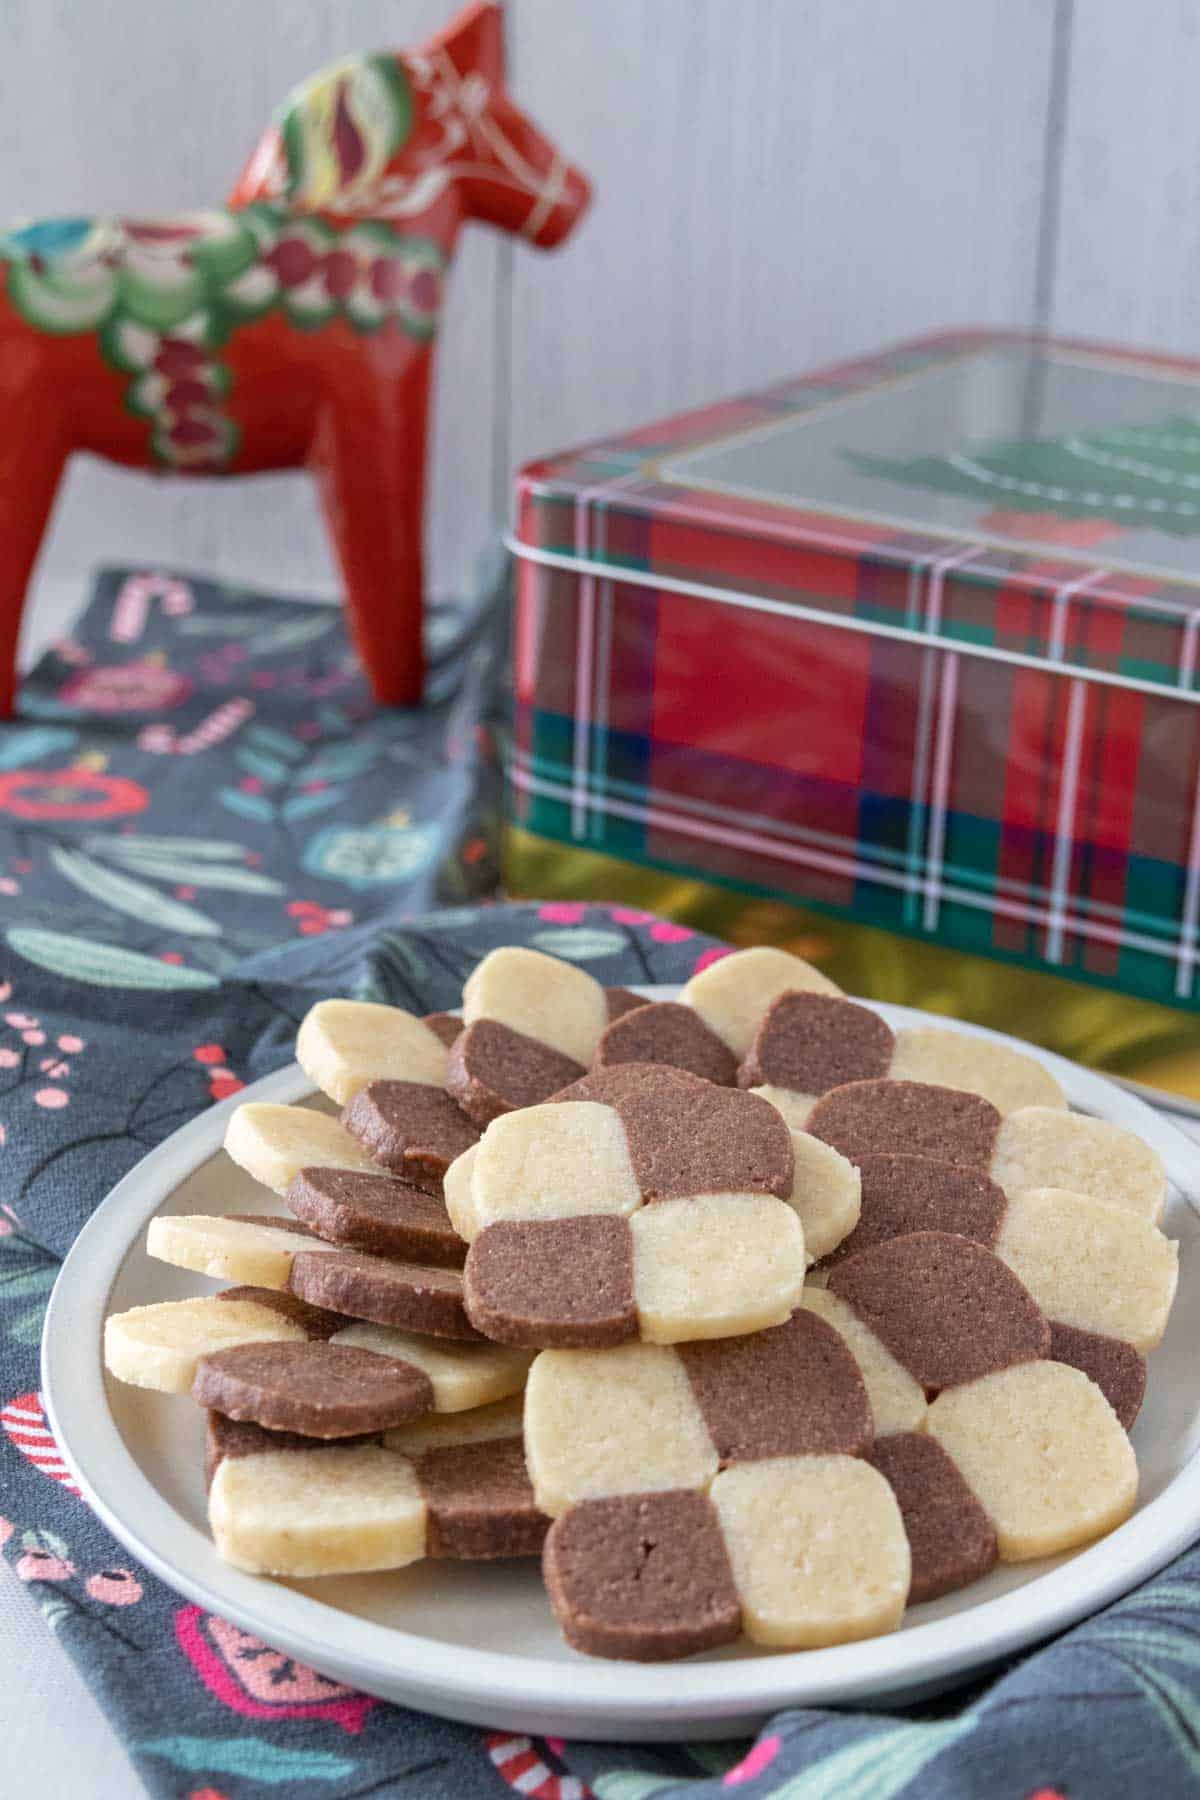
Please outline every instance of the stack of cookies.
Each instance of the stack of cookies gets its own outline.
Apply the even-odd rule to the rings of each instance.
[[[1127,1518],[1137,1499],[1137,1464],[1128,1438],[1175,1292],[1177,1247],[1158,1229],[1167,1183],[1156,1154],[1125,1129],[1073,1113],[1045,1066],[1000,1042],[935,1027],[896,1032],[802,961],[773,949],[744,950],[707,967],[669,1004],[602,987],[579,967],[520,948],[487,955],[465,985],[461,1019],[338,999],[317,1004],[301,1024],[296,1055],[324,1099],[299,1107],[245,1103],[231,1117],[225,1148],[237,1164],[283,1200],[275,1216],[156,1217],[147,1236],[152,1256],[231,1284],[214,1296],[144,1307],[108,1319],[105,1359],[120,1379],[190,1396],[206,1409],[210,1523],[219,1553],[251,1572],[298,1577],[397,1568],[421,1558],[540,1557],[551,1606],[569,1643],[588,1654],[645,1659],[683,1656],[739,1638],[786,1649],[835,1644],[896,1628],[906,1609],[969,1583],[1000,1561],[1035,1559],[1091,1541]]]

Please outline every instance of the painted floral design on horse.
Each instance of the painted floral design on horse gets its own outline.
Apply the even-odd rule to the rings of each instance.
[[[160,462],[180,469],[217,470],[231,461],[241,440],[238,424],[224,406],[235,380],[230,362],[219,354],[233,332],[277,308],[299,329],[317,329],[341,314],[359,331],[377,331],[390,321],[418,341],[433,337],[440,313],[445,259],[436,242],[373,220],[338,227],[319,218],[296,218],[283,207],[254,204],[243,214],[211,212],[146,223],[119,219],[47,221],[0,236],[0,258],[7,266],[9,298],[28,324],[55,335],[96,331],[103,359],[130,378],[124,405],[151,425],[150,450]]]
[[[548,248],[565,238],[588,201],[588,182],[516,106],[505,88],[501,15],[493,0],[478,0],[417,51],[352,56],[303,83],[286,101],[251,156],[225,207],[150,220],[70,218],[43,220],[0,235],[0,360],[6,369],[7,416],[22,424],[0,438],[0,718],[11,710],[14,652],[25,591],[66,458],[77,448],[129,465],[219,476],[308,466],[317,478],[343,574],[356,642],[379,702],[408,706],[420,699],[423,671],[423,516],[432,362],[447,269],[462,225],[476,219]]]

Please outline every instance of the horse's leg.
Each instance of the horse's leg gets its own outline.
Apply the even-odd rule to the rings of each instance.
[[[11,408],[6,404],[8,435],[0,444],[0,719],[12,716],[15,695],[17,643],[28,584],[50,514],[66,456],[59,418],[48,391],[49,382],[25,384],[21,396],[5,396],[15,401]]]
[[[326,398],[317,426],[312,459],[343,574],[352,631],[376,699],[383,705],[412,706],[420,701],[423,671],[422,617],[423,603],[422,525],[428,365],[427,354],[399,387],[364,370],[362,380]]]

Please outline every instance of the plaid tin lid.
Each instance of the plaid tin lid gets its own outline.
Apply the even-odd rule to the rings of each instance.
[[[719,878],[1185,1004],[1195,1003],[1200,846],[1197,632],[1200,621],[1200,365],[1110,348],[967,330],[928,338],[526,467],[518,482],[518,816],[534,830]],[[785,704],[775,674],[790,666]]]

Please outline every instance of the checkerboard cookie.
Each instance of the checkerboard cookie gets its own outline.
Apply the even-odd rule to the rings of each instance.
[[[466,1248],[451,1222],[443,1196],[383,1174],[340,1169],[306,1168],[297,1175],[283,1197],[292,1213],[322,1239],[336,1246],[450,1267],[462,1266]]]
[[[464,1312],[462,1275],[455,1269],[371,1255],[323,1242],[297,1221],[274,1218],[193,1215],[152,1219],[147,1235],[147,1252],[163,1261],[221,1279],[289,1292],[323,1309],[418,1333],[462,1339],[479,1337]]]
[[[877,1440],[867,1458],[889,1484],[898,1503],[911,1554],[911,1577],[908,1601],[913,1606],[958,1589],[986,1575],[998,1559],[997,1532],[993,1521],[950,1456],[936,1439],[923,1432],[906,1431],[890,1434]]]
[[[1062,1190],[1025,1190],[1008,1199],[991,1240],[994,1255],[973,1239],[944,1232],[920,1232],[881,1241],[833,1266],[824,1292],[850,1309],[930,1393],[965,1378],[943,1354],[954,1345],[947,1323],[953,1306],[962,1310],[972,1375],[986,1372],[980,1360],[994,1359],[997,1367],[1028,1355],[1061,1360],[1085,1371],[1105,1395],[1127,1428],[1136,1416],[1145,1385],[1144,1353],[1161,1341],[1176,1290],[1178,1247],[1137,1213]],[[1006,1332],[996,1338],[990,1319],[1002,1305]],[[1050,1335],[1038,1333],[1029,1307],[1045,1316]],[[1014,1282],[1029,1305],[1015,1305]],[[1000,1276],[996,1263],[1008,1270],[1008,1281]]]
[[[1167,1186],[1158,1158],[1127,1131],[1073,1114],[1038,1061],[949,1028],[893,1031],[809,966],[779,951],[741,952],[712,964],[671,1004],[603,988],[575,964],[506,949],[488,956],[467,985],[462,1019],[335,1000],[313,1008],[301,1031],[300,1061],[340,1108],[244,1106],[229,1129],[234,1159],[283,1198],[291,1216],[155,1220],[150,1247],[166,1260],[241,1284],[222,1295],[137,1309],[108,1321],[105,1352],[112,1373],[146,1387],[193,1394],[206,1409],[211,1528],[221,1553],[245,1569],[295,1576],[397,1567],[423,1557],[542,1556],[548,1593],[568,1641],[586,1653],[657,1659],[748,1638],[789,1648],[845,1642],[896,1626],[904,1609],[974,1581],[994,1564],[1068,1549],[1112,1528],[1135,1504],[1137,1472],[1127,1437],[1175,1291],[1176,1250],[1156,1228]]]
[[[694,1008],[678,1002],[657,1002],[624,1012],[601,1033],[593,1065],[600,1068],[631,1063],[661,1064],[684,1069],[717,1085],[734,1085],[738,1071],[737,1059],[726,1043],[707,1025]]]
[[[1048,1356],[1050,1345],[1049,1323],[1020,1280],[997,1255],[972,1240],[949,1233],[923,1232],[890,1239],[835,1265],[826,1291],[845,1304],[929,1395],[1019,1362]]]
[[[429,1382],[436,1410],[450,1412],[476,1408],[521,1391],[530,1360],[528,1353],[500,1345],[435,1339],[357,1320],[310,1304],[289,1293],[242,1285],[206,1297],[142,1306],[108,1318],[105,1329],[105,1362],[111,1373],[128,1383],[162,1392],[191,1392],[200,1360],[233,1347],[275,1344],[331,1343],[399,1360],[422,1372]]]
[[[856,1162],[865,1156],[903,1152],[982,1171],[1009,1195],[1028,1188],[1058,1187],[1125,1206],[1157,1224],[1168,1192],[1165,1170],[1156,1152],[1130,1131],[1108,1121],[1044,1106],[1024,1106],[1005,1117],[982,1095],[912,1080],[873,1079],[852,1082],[830,1091],[812,1109],[806,1128]]]
[[[837,1454],[777,1458],[730,1468],[716,1477],[709,1491],[660,1491],[584,1501],[551,1525],[543,1554],[543,1572],[551,1605],[569,1644],[588,1654],[648,1661],[678,1657],[732,1642],[743,1632],[757,1644],[792,1649],[842,1643],[896,1628],[902,1615],[909,1586],[910,1554],[898,1505],[887,1482],[865,1461]]]
[[[722,957],[689,980],[679,995],[682,1003],[694,1009],[703,1022],[723,1041],[739,1063],[748,1052],[763,1016],[780,995],[797,990],[841,997],[841,990],[826,975],[802,959],[772,947],[753,947]]]
[[[303,1019],[297,1039],[297,1060],[322,1091],[343,1106],[341,1123],[362,1148],[357,1151],[331,1123],[316,1127],[284,1119],[280,1108],[271,1119],[252,1108],[232,1126],[227,1148],[242,1165],[281,1193],[307,1159],[309,1166],[388,1170],[437,1194],[445,1168],[478,1134],[445,1090],[448,1050],[461,1031],[462,1021],[444,1013],[421,1020],[398,1008],[359,1001],[331,1000],[316,1004]]]
[[[467,1412],[445,1422],[437,1440],[425,1443],[388,1432],[384,1441],[321,1444],[297,1434],[282,1436],[210,1414],[207,1457],[210,1476],[208,1520],[221,1557],[249,1572],[302,1577],[398,1568],[425,1557],[481,1560],[538,1554],[549,1522],[537,1510],[525,1470],[519,1428],[486,1407],[479,1418]]]
[[[900,1621],[909,1584],[909,1550],[898,1506],[885,1480],[860,1459],[871,1443],[870,1412],[863,1380],[838,1334],[812,1312],[800,1310],[781,1326],[747,1338],[668,1349],[636,1344],[608,1353],[547,1351],[533,1365],[526,1403],[526,1454],[538,1504],[554,1518],[542,1564],[552,1605],[569,1642],[585,1652],[650,1660],[686,1654],[732,1640],[742,1631],[759,1643],[790,1647],[834,1643],[892,1628]]]
[[[361,1140],[340,1121],[310,1108],[250,1102],[235,1110],[227,1129],[225,1147],[235,1162],[254,1178],[281,1195],[292,1212],[322,1238],[341,1247],[454,1266],[462,1263],[464,1252],[439,1192],[430,1192],[430,1181],[420,1186],[384,1169]],[[384,1088],[383,1105],[396,1096],[411,1129],[396,1126],[392,1138],[395,1161],[411,1167],[409,1151],[429,1168],[444,1166],[447,1158],[476,1139],[465,1119],[461,1131],[422,1132],[418,1117],[430,1113],[424,1099],[431,1096],[434,1109],[453,1106],[439,1089],[396,1083],[373,1083],[360,1091],[346,1113],[363,1128],[365,1120],[381,1116],[379,1090]]]
[[[347,1105],[361,1089],[376,1079],[391,1079],[442,1087],[445,1077],[447,1047],[438,1029],[400,1008],[368,1002],[332,999],[314,1004],[301,1023],[296,1040],[296,1059],[317,1087],[340,1105]]]
[[[791,1124],[803,1123],[820,1097],[835,1088],[863,1080],[909,1080],[979,1093],[1004,1114],[1030,1104],[1065,1109],[1067,1099],[1043,1063],[1004,1044],[953,1029],[923,1028],[895,1033],[874,1010],[846,999],[810,991],[784,993],[774,1000],[764,1015],[737,1073],[739,1085],[758,1091],[780,1106]]]
[[[463,1031],[451,1049],[446,1078],[446,1090],[481,1129],[505,1112],[541,1103],[582,1074],[591,1062],[610,1017],[605,989],[579,966],[527,949],[504,947],[489,953],[472,973],[463,989]]]
[[[376,1432],[417,1419],[432,1409],[435,1397],[429,1376],[415,1364],[370,1350],[333,1341],[248,1343],[205,1354],[199,1359],[191,1390],[193,1400],[238,1422],[252,1422],[270,1431],[285,1431],[326,1441]]]
[[[668,1072],[629,1064],[612,1086],[614,1101],[563,1100],[499,1117],[447,1179],[448,1205],[457,1228],[471,1242],[463,1274],[467,1316],[488,1337],[529,1346],[610,1346],[638,1336],[653,1342],[731,1336],[783,1321],[798,1300],[805,1266],[803,1230],[797,1212],[785,1203],[795,1183],[791,1136],[774,1111],[756,1098]]]
[[[859,1157],[863,1204],[859,1223],[826,1261],[825,1271],[888,1239],[925,1231],[954,1233],[985,1245],[1012,1269],[1052,1323],[1051,1356],[1082,1368],[1102,1389],[1127,1428],[1136,1416],[1145,1387],[1144,1353],[1161,1341],[1176,1290],[1178,1248],[1139,1211],[1062,1189],[1021,1189],[1009,1195],[980,1171],[911,1156],[882,1154]]]
[[[157,1260],[213,1278],[252,1287],[286,1291],[295,1257],[301,1253],[332,1253],[336,1247],[326,1244],[296,1219],[284,1216],[232,1215],[158,1215],[147,1225],[146,1252]]]
[[[360,1090],[343,1112],[341,1122],[379,1167],[440,1196],[445,1171],[454,1159],[478,1140],[479,1131],[445,1090],[424,1084],[390,1079],[373,1081]]]
[[[338,1315],[327,1314],[290,1295],[255,1287],[234,1287],[221,1294],[141,1306],[106,1318],[104,1334],[104,1361],[109,1371],[125,1383],[162,1392],[189,1393],[200,1357],[224,1348],[255,1343],[321,1341],[347,1322]]]

